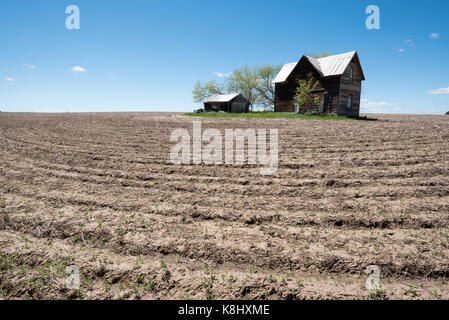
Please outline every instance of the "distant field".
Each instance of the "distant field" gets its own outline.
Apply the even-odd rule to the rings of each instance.
[[[261,176],[256,166],[174,165],[169,161],[170,134],[174,128],[192,129],[193,118],[181,114],[159,113],[25,114],[0,113],[0,297],[6,299],[107,299],[215,299],[362,299],[377,298],[400,299],[449,299],[449,116],[369,115],[379,121],[323,121],[319,119],[247,117],[226,118],[214,117],[200,118],[203,128],[275,128],[279,129],[279,170],[275,176]],[[381,270],[381,290],[371,293],[365,288],[366,268],[377,264]],[[77,265],[81,273],[81,289],[76,291],[65,288],[65,267]]]
[[[308,115],[295,113],[283,112],[261,112],[239,113],[234,113],[212,112],[204,112],[200,113],[190,113],[184,114],[188,116],[205,117],[212,117],[233,118],[237,117],[250,118],[286,118],[309,119],[332,120],[375,120],[374,118],[372,119],[365,117],[359,117],[357,118],[344,116],[324,115]]]

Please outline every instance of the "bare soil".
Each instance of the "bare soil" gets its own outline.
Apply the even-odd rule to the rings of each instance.
[[[378,121],[229,118],[201,118],[203,128],[279,128],[279,171],[273,176],[260,176],[258,166],[192,165],[173,165],[169,159],[170,134],[174,128],[192,129],[193,118],[174,113],[22,114],[0,113],[0,294],[3,299],[362,299],[376,298],[397,299],[449,299],[449,116],[377,115]],[[367,265],[378,265],[381,270],[381,291],[370,293],[365,287]],[[71,265],[79,266],[81,276],[80,290],[67,290],[65,268]]]

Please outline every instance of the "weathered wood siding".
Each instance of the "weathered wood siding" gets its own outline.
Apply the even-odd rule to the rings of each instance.
[[[325,106],[323,100],[317,105],[315,105],[300,107],[298,111],[300,113],[328,113],[337,115],[338,111],[338,107],[340,84],[340,76],[323,78],[309,62],[303,58],[299,62],[289,77],[287,83],[275,84],[275,112],[294,112],[294,101],[295,91],[297,86],[296,79],[308,80],[310,76],[319,83],[316,89],[318,90],[322,89],[323,93],[329,95],[329,104]]]
[[[322,80],[320,75],[313,66],[311,66],[309,62],[302,58],[292,72],[288,79],[286,83],[281,83],[275,84],[275,112],[294,112],[294,99],[295,91],[297,86],[296,79],[308,79],[310,75],[314,79],[319,81],[318,89],[324,88],[321,82]],[[313,111],[311,110],[317,106],[312,106],[303,111],[307,113],[307,110]]]
[[[243,112],[246,113],[250,112],[249,111],[250,102],[249,101],[245,96],[241,95],[240,95],[236,97],[232,100],[231,106],[231,112],[234,112],[234,110],[232,110],[233,107],[232,106],[233,103],[241,103],[245,104],[245,108]]]
[[[340,84],[340,78],[341,77],[337,76],[335,77],[331,77],[325,78],[322,80],[325,88],[329,97],[329,102],[330,100],[329,106],[328,106],[324,109],[322,113],[332,114],[337,115],[338,111],[338,107]]]
[[[338,115],[345,116],[359,116],[360,109],[361,87],[362,82],[360,73],[358,68],[356,64],[353,59],[348,66],[345,71],[341,77],[340,82],[340,91],[339,98]],[[352,95],[352,107],[348,108],[347,104],[348,98],[351,93]],[[354,73],[352,83],[350,80],[350,71],[352,67]]]

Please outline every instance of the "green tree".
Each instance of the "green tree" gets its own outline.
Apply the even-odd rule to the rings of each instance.
[[[225,89],[225,85],[218,83],[214,80],[212,80],[203,84],[199,81],[195,84],[192,92],[193,94],[193,98],[195,103],[201,103],[207,98],[215,94],[222,94],[226,91]]]
[[[262,66],[251,68],[246,65],[240,69],[236,69],[227,79],[220,83],[212,80],[205,83],[197,82],[194,86],[192,93],[193,93],[193,98],[195,103],[200,103],[213,94],[240,93],[244,95],[250,102],[252,111],[256,108],[262,108],[265,110],[269,110],[274,108],[274,87],[272,83],[273,80],[280,70],[282,66],[273,66],[269,64]]]
[[[316,58],[316,59],[326,57],[332,55],[328,52],[330,51],[324,51],[321,53],[314,53],[310,51],[305,55],[310,56]]]
[[[281,69],[281,66],[276,65],[274,66],[268,64],[263,66],[257,67],[254,68],[254,74],[257,79],[257,84],[256,89],[258,96],[258,103],[260,107],[267,111],[270,110],[274,110],[275,94],[275,90],[274,85],[272,82]]]
[[[309,76],[309,80],[300,79],[296,79],[297,87],[295,91],[294,102],[295,106],[301,107],[315,105],[319,104],[321,98],[320,95],[314,94],[313,92],[320,83]]]
[[[229,92],[237,92],[242,94],[249,100],[250,104],[251,112],[258,101],[259,97],[258,93],[256,89],[258,85],[258,79],[255,75],[252,69],[251,70],[246,64],[244,67],[235,70],[227,80],[227,87]]]

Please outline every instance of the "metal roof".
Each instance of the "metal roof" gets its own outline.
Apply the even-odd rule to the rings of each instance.
[[[316,58],[308,56],[305,57],[309,60],[309,61],[322,76],[324,76],[323,72],[321,68],[319,60]]]
[[[294,63],[285,64],[281,69],[277,76],[275,78],[272,82],[273,83],[279,83],[284,82],[286,81],[288,77],[296,66],[298,62],[294,62]]]
[[[228,95],[216,94],[211,96],[207,98],[204,102],[228,102],[232,100],[239,95],[241,95],[238,93],[234,93],[236,94],[226,94]]]
[[[342,75],[353,58],[357,51],[352,51],[346,53],[335,55],[330,56],[316,59],[316,58],[305,56],[308,60],[322,76],[326,77],[331,76]],[[281,83],[286,81],[293,70],[300,61],[284,65],[279,73],[273,81],[273,83]]]
[[[318,63],[323,76],[330,76],[339,75],[343,74],[349,64],[354,56],[356,52],[352,51],[347,53],[336,55],[315,59],[307,56],[307,58],[316,60]]]

